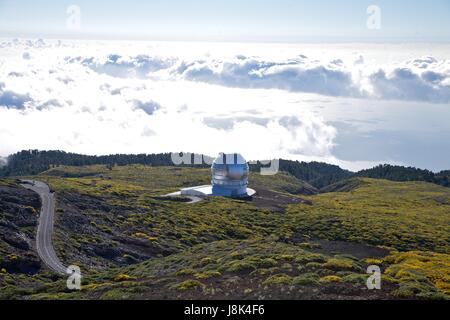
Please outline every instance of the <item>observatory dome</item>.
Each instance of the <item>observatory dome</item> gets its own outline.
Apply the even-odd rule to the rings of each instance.
[[[212,194],[217,196],[240,197],[244,197],[248,195],[247,192],[249,166],[243,157],[239,154],[227,154],[221,153],[213,162],[211,169],[212,175]]]

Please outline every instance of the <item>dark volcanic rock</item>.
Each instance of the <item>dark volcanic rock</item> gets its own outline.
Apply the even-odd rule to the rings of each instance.
[[[82,195],[75,193],[65,192],[61,192],[63,193],[58,194],[58,199],[62,202],[69,206],[74,207],[78,211],[91,210],[108,212],[111,211],[113,207],[104,201],[104,200],[91,195]]]
[[[117,257],[121,256],[121,254],[120,250],[106,246],[97,246],[95,247],[94,248],[94,253],[99,256],[103,257],[103,258],[112,260],[117,258]]]
[[[40,206],[40,197],[32,191],[26,189],[15,183],[7,181],[0,181],[0,264],[0,268],[4,268],[8,273],[18,273],[33,274],[39,271],[41,264],[36,252],[34,251],[33,244],[34,243]]]
[[[22,235],[15,233],[7,233],[2,236],[2,238],[4,241],[12,246],[22,250],[30,250],[31,248],[28,240],[27,242],[24,235]]]
[[[123,222],[126,217],[132,214],[146,214],[145,209],[111,204],[105,199],[90,195],[82,194],[72,191],[65,191],[56,194],[57,203],[56,216],[57,229],[56,234],[56,249],[65,264],[71,264],[74,260],[83,265],[100,268],[128,265],[139,262],[158,256],[170,254],[174,252],[156,242],[131,236]]]

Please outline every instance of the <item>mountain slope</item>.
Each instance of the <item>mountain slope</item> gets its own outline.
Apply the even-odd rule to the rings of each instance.
[[[298,192],[303,193],[318,192],[310,188],[320,189],[355,176],[390,180],[395,181],[426,181],[450,188],[450,171],[442,171],[438,173],[411,167],[394,166],[385,164],[355,173],[342,169],[337,166],[324,163],[314,162],[310,163],[279,159],[279,170],[288,173],[299,180],[308,183]],[[106,165],[110,169],[116,165],[122,166],[136,164],[159,166],[174,166],[170,153],[158,154],[145,154],[129,155],[121,154],[101,156],[90,156],[59,151],[25,150],[9,156],[6,164],[0,160],[0,176],[21,176],[38,174],[59,166],[75,166],[79,167],[89,165]],[[250,164],[250,170],[257,173],[263,165],[258,161],[254,164]],[[201,165],[183,165],[177,167],[184,167],[209,168],[205,163]],[[68,178],[72,174],[65,171]],[[54,174],[59,175],[55,169]],[[74,173],[78,176],[82,173]]]
[[[450,189],[429,183],[421,182],[393,182],[386,180],[360,178],[359,185],[348,192],[323,193],[312,197],[305,197],[312,201],[314,205],[299,204],[295,206],[290,206],[287,212],[292,219],[294,233],[310,237],[332,240],[362,242],[374,245],[382,245],[405,251],[410,250],[427,250],[445,253],[450,253]]]
[[[359,178],[352,178],[344,180],[343,180],[324,187],[320,189],[321,194],[322,193],[337,192],[349,192],[356,189],[362,185],[364,183],[363,179]]]
[[[25,189],[13,181],[0,181],[0,268],[6,272],[13,273],[33,274],[39,271],[41,264],[33,248],[37,225],[37,218],[40,206],[40,200],[37,194]]]
[[[369,169],[363,170],[355,174],[357,175],[355,176],[362,177],[391,180],[392,181],[423,181],[437,184],[446,187],[450,187],[450,176],[449,171],[442,171],[438,173],[434,173],[428,170],[425,170],[412,167],[395,166],[386,164]]]
[[[184,186],[208,183],[210,176],[209,169],[133,165],[112,167],[96,166],[53,168],[34,178],[46,181],[56,193],[57,203],[54,242],[58,255],[65,264],[80,265],[83,276],[83,290],[75,292],[67,292],[64,278],[50,280],[44,269],[30,279],[10,272],[0,274],[0,298],[71,299],[76,298],[127,299],[146,298],[151,299],[198,298],[202,299],[233,298],[264,299],[344,299],[444,298],[450,296],[449,236],[450,232],[450,189],[424,182],[400,182],[363,178],[356,178],[335,185],[329,193],[302,195],[290,194],[285,190],[304,184],[285,172],[274,177],[251,174],[250,179],[253,187],[270,192],[272,202],[281,206],[283,210],[260,206],[251,201],[212,197],[192,205],[162,197]],[[383,272],[383,290],[368,291],[365,286],[367,265],[380,265]]]
[[[324,163],[314,162],[309,163],[296,161],[286,160],[281,159],[279,163],[279,170],[282,171],[287,172],[298,179],[306,182],[318,189],[341,180],[347,179],[353,175],[350,171],[344,170],[337,166]],[[259,161],[257,164],[251,166],[252,171],[259,171],[262,165]]]
[[[18,176],[39,174],[52,168],[60,166],[106,165],[110,168],[115,165],[122,165],[139,164],[157,166],[174,166],[170,153],[160,154],[121,155],[95,156],[90,156],[59,151],[52,151],[24,150],[8,157],[8,162],[6,166],[0,167],[0,176]],[[304,187],[305,192],[318,192],[310,187],[320,188],[331,183],[350,177],[351,173],[336,166],[323,163],[313,162],[309,163],[285,160],[280,160],[280,171],[286,172],[300,180],[305,181],[309,185]],[[261,167],[261,162],[256,164],[250,164],[251,171],[258,172]],[[193,165],[196,167],[205,168],[209,165]],[[67,177],[72,173],[66,171]],[[57,174],[57,170],[53,170],[53,174]]]

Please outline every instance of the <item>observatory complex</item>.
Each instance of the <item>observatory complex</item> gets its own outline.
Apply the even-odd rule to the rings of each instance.
[[[187,196],[194,200],[208,196],[219,196],[237,198],[242,198],[249,197],[255,194],[255,190],[248,188],[249,165],[241,155],[236,153],[232,154],[227,154],[221,153],[213,162],[211,168],[211,185],[207,185],[184,188],[177,192],[169,194],[168,196],[174,196],[178,195]]]

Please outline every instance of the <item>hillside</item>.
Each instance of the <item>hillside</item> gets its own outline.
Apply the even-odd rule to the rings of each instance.
[[[287,172],[298,179],[304,181],[318,189],[322,188],[326,186],[351,177],[353,173],[347,170],[342,169],[337,166],[324,163],[314,162],[303,162],[280,159],[279,166],[279,171]],[[259,162],[255,165],[251,167],[253,171],[258,172],[261,166]]]
[[[329,185],[324,187],[319,190],[321,193],[338,192],[349,192],[361,186],[364,182],[364,180],[360,178],[349,178],[351,179],[342,180]]]
[[[273,176],[262,176],[252,173],[249,179],[260,195],[251,201],[211,198],[192,205],[160,197],[183,186],[209,183],[209,169],[145,166],[141,165],[115,166],[96,165],[79,167],[57,167],[42,173],[37,178],[48,183],[55,192],[57,201],[54,242],[58,257],[66,264],[77,264],[83,269],[83,290],[69,293],[65,288],[65,279],[56,278],[43,267],[31,279],[19,270],[5,269],[0,275],[1,298],[64,298],[165,299],[188,298],[213,299],[221,298],[268,299],[355,299],[444,298],[450,294],[450,215],[450,189],[424,182],[392,182],[385,180],[356,178],[349,184],[341,184],[328,193],[298,195],[299,190],[314,188],[286,173]],[[381,265],[383,272],[383,290],[368,291],[365,287],[366,269],[369,264]],[[9,248],[8,254],[15,252],[19,259],[28,253]],[[27,230],[32,234],[34,225]]]
[[[37,224],[37,216],[40,206],[40,199],[36,194],[23,188],[14,181],[0,181],[0,270],[7,270],[12,273],[16,273],[33,274],[39,271],[41,265],[39,259],[33,249],[33,243],[35,236],[35,231]]]
[[[393,181],[424,181],[450,188],[450,174],[448,170],[437,173],[412,167],[394,166],[386,164],[354,173],[331,164],[315,162],[303,162],[280,159],[279,164],[279,170],[288,173],[305,184],[299,193],[315,193],[319,190],[339,182],[355,177],[362,177],[388,180]],[[8,157],[7,162],[0,157],[0,177],[35,175],[60,166],[74,166],[79,167],[97,165],[105,165],[110,169],[115,166],[122,166],[138,164],[156,166],[174,166],[170,153],[156,154],[122,154],[99,156],[91,156],[60,151],[23,150]],[[260,160],[250,164],[250,171],[259,172],[262,166]],[[196,165],[185,164],[178,167],[210,168],[208,164]],[[189,154],[193,164],[193,154]],[[66,173],[66,177],[70,177],[72,173]],[[84,173],[75,173],[79,177]],[[52,172],[57,175],[58,170]]]
[[[450,187],[450,176],[449,171],[442,171],[438,173],[434,173],[428,170],[424,170],[416,168],[411,167],[395,166],[385,164],[369,169],[358,172],[355,176],[380,179],[384,179],[392,181],[423,181],[432,183],[440,185],[446,187]]]
[[[450,189],[423,182],[395,182],[365,178],[359,181],[359,185],[348,192],[323,193],[312,197],[306,197],[313,201],[314,205],[310,206],[301,204],[289,207],[288,214],[292,219],[294,234],[300,234],[315,238],[360,242],[391,247],[401,251],[414,250],[427,250],[444,253],[450,253],[450,226],[448,222],[450,218]]]
[[[136,164],[158,166],[174,166],[170,153],[158,154],[153,154],[125,155],[121,154],[102,156],[90,156],[59,151],[50,151],[24,150],[8,157],[7,165],[3,166],[0,165],[0,176],[21,176],[38,174],[59,166],[75,166],[79,167],[91,165],[107,165],[109,169],[115,166],[120,166]],[[286,160],[280,160],[280,165],[279,170],[290,174],[298,179],[306,182],[304,192],[317,192],[316,188],[320,188],[327,185],[347,178],[351,176],[351,172],[342,169],[336,166],[323,163],[312,162],[310,163]],[[250,164],[250,170],[253,172],[258,172],[262,166],[259,161],[255,164]],[[205,164],[201,165],[183,165],[182,167],[210,168]],[[67,178],[71,176],[71,172],[65,172]],[[53,174],[57,174],[58,170],[52,170]],[[74,173],[77,177],[84,173]],[[192,153],[191,155],[192,163],[194,163]]]

